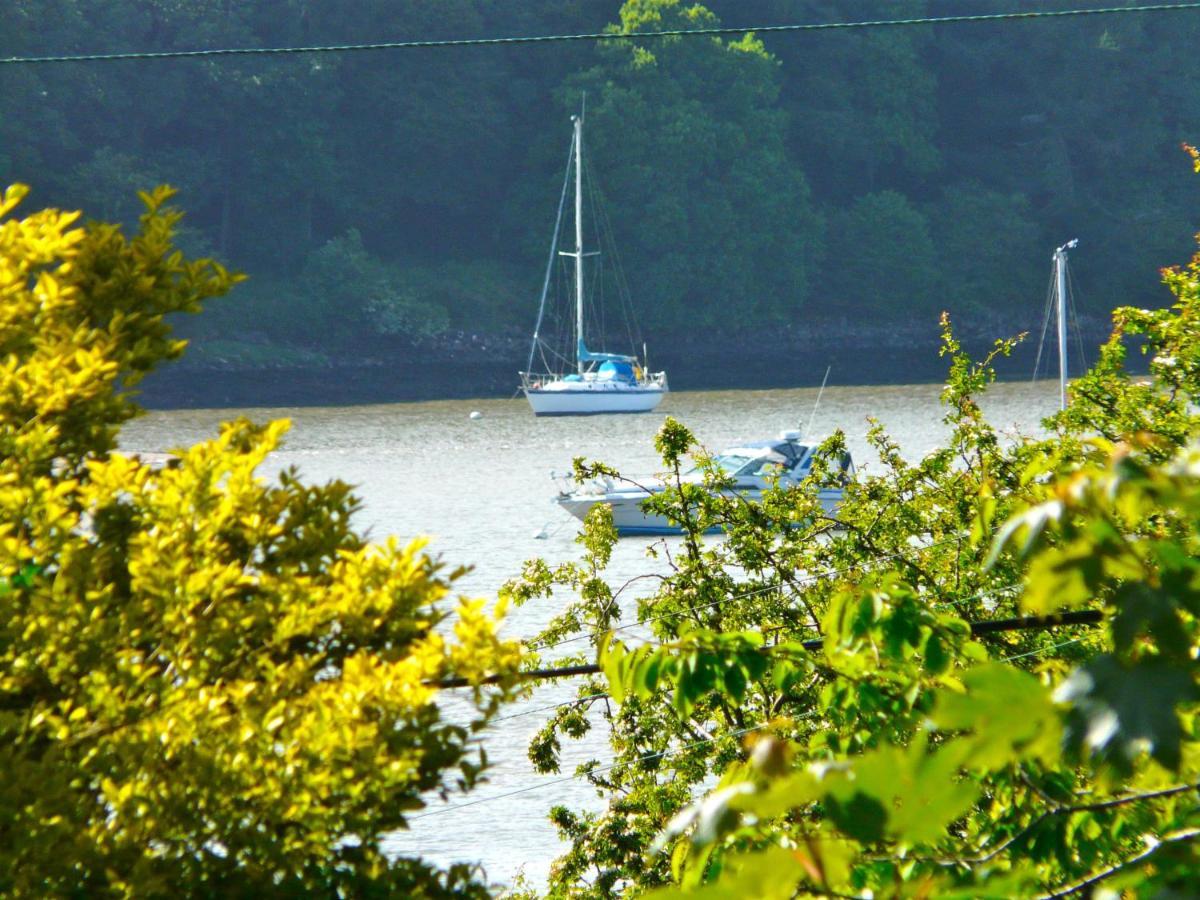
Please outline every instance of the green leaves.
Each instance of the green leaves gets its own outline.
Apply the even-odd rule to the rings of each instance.
[[[1031,563],[1027,576],[1027,585],[1022,597],[1022,609],[1034,615],[1045,616],[1064,608],[1078,608],[1094,598],[1103,573],[1103,561],[1085,544],[1081,542],[1050,550],[1040,555]]]
[[[1072,674],[1056,693],[1056,699],[1073,704],[1067,720],[1066,743],[1073,749],[1111,763],[1122,773],[1130,774],[1142,753],[1147,753],[1167,768],[1178,770],[1183,762],[1181,745],[1184,734],[1179,719],[1180,706],[1200,700],[1194,664],[1185,668],[1162,659],[1149,659],[1130,666],[1121,664],[1113,655],[1105,654],[1096,657]]]
[[[940,838],[949,824],[965,813],[978,793],[978,786],[957,776],[962,762],[960,747],[949,745],[929,751],[924,741],[916,740],[908,748],[888,747],[866,754],[846,767],[833,769],[820,780],[828,815],[840,830],[861,843],[872,843],[885,838],[903,845],[911,845],[934,841]]]
[[[958,740],[968,750],[962,761],[963,765],[992,772],[1022,760],[1037,760],[1050,766],[1057,761],[1062,730],[1058,714],[1045,687],[1037,678],[1011,666],[991,663],[968,670],[961,678],[965,691],[961,693],[949,690],[940,691],[931,719],[940,729],[953,732],[969,732],[969,736]]]
[[[762,504],[737,503],[682,425],[669,421],[658,440],[673,488],[655,496],[656,510],[682,523],[683,543],[655,549],[667,568],[637,609],[650,638],[636,648],[606,641],[600,655],[611,693],[622,702],[607,720],[616,763],[594,782],[610,799],[609,809],[576,828],[555,891],[576,891],[596,859],[607,861],[592,895],[674,879],[680,890],[721,896],[794,894],[996,896],[1065,893],[1073,885],[1099,883],[1124,866],[1146,878],[1155,865],[1169,866],[1162,883],[1185,883],[1194,873],[1172,853],[1146,853],[1142,836],[1189,834],[1199,809],[1189,785],[1200,779],[1197,721],[1200,687],[1200,448],[1179,443],[1200,436],[1174,400],[1148,403],[1142,424],[1163,415],[1158,434],[1112,434],[1142,390],[1121,394],[1109,419],[1058,417],[1052,440],[1008,439],[987,423],[978,395],[994,380],[993,361],[1013,348],[1003,340],[979,363],[964,355],[946,320],[943,342],[951,366],[943,399],[951,432],[946,444],[913,461],[878,425],[868,435],[879,469],[848,485],[834,522],[814,506],[809,484],[767,494]],[[1102,627],[1085,632],[1077,619],[1038,629],[972,629],[971,624],[1081,607],[1103,613]],[[1192,354],[1200,333],[1155,320]],[[689,451],[701,464],[685,482],[681,471]],[[819,462],[810,480],[825,483],[835,472]],[[670,855],[648,857],[643,856],[652,836]],[[769,730],[772,736],[751,748],[743,738]],[[1185,315],[1200,301],[1199,288],[1187,296]],[[702,539],[710,528],[725,533],[719,542]]]
[[[695,443],[695,438],[689,430],[672,417],[668,416],[655,437],[655,449],[662,458],[664,465],[670,468],[675,468],[680,465],[684,455],[690,451]]]
[[[618,641],[608,641],[601,646],[600,665],[609,683],[611,697],[619,703],[627,696],[650,697],[664,684],[672,685],[674,710],[682,717],[688,716],[700,699],[713,692],[726,696],[735,704],[742,703],[752,683],[762,678],[771,665],[771,658],[763,650],[762,636],[751,633],[713,634],[706,632],[693,632],[674,645],[644,645],[631,651]]]

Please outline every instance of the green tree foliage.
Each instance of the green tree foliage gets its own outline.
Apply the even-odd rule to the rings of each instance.
[[[751,329],[795,316],[911,316],[908,304],[877,305],[874,292],[846,292],[847,271],[862,249],[853,230],[822,226],[852,218],[859,203],[892,191],[925,217],[933,253],[921,252],[908,275],[956,312],[978,316],[967,296],[1015,324],[1036,318],[1046,249],[1078,236],[1088,255],[1079,293],[1084,312],[1163,301],[1147,273],[1159,262],[1186,254],[1197,190],[1169,164],[1181,141],[1194,140],[1198,88],[1191,60],[1200,17],[1171,13],[947,26],[629,43],[601,48],[572,43],[427,52],[290,55],[70,66],[0,66],[0,181],[36,180],[48,202],[133,222],[130,187],[148,189],[164,176],[178,184],[208,247],[274,285],[227,314],[181,326],[202,338],[304,343],[276,306],[303,304],[305,266],[328,242],[357,228],[372,255],[398,275],[398,296],[448,307],[449,327],[496,331],[529,327],[563,162],[567,117],[589,91],[589,145],[643,322],[660,332],[678,332],[699,320]],[[636,0],[359,2],[351,10],[298,0],[78,3],[71,0],[31,0],[0,5],[0,53],[6,55],[354,43],[384,40],[640,30],[720,21],[730,26],[932,16],[962,11],[948,0],[862,0],[851,7],[829,0]],[[390,340],[397,350],[417,334],[382,334],[436,317],[361,317],[353,322],[351,347],[323,347],[337,356]],[[971,13],[1008,10],[999,0],[969,4]],[[429,272],[443,272],[444,286],[425,289]],[[888,271],[859,271],[862,278],[888,281]]]
[[[970,181],[947,188],[937,201],[924,208],[931,238],[938,257],[939,295],[942,305],[956,314],[968,313],[977,316],[1006,309],[1037,310],[1043,299],[1045,270],[1016,261],[1047,259],[1046,247],[1038,243],[1039,234],[1030,217],[1029,203],[1023,195],[1006,195]]]
[[[865,309],[895,317],[903,310],[910,315],[933,315],[945,305],[938,290],[935,261],[937,253],[926,216],[895,190],[861,196],[849,209],[833,218],[830,228],[830,246],[842,249],[844,254],[836,262],[830,261],[831,272],[828,283],[840,306],[846,310]]]
[[[563,95],[567,109],[579,109],[581,95],[587,96],[587,140],[593,167],[598,171],[626,267],[635,274],[640,311],[653,326],[686,320],[726,325],[744,322],[746,316],[763,322],[793,314],[804,301],[819,247],[821,224],[802,173],[789,164],[783,142],[786,118],[778,108],[778,63],[754,37],[748,36],[738,41],[676,39],[648,44],[633,42],[598,47],[599,64],[569,81]],[[675,0],[629,0],[621,8],[616,33],[713,26],[718,20],[704,7]]]
[[[354,228],[344,234],[332,239],[310,257],[305,267],[303,279],[307,314],[298,317],[305,327],[311,327],[314,340],[319,335],[322,341],[346,339],[362,329],[364,320],[370,321],[375,329],[385,334],[399,333],[420,336],[438,333],[446,329],[449,317],[445,308],[420,300],[390,268],[370,255],[363,246],[361,234]]]
[[[702,896],[1069,896],[1103,884],[1148,897],[1187,889],[1197,878],[1198,767],[1200,504],[1199,330],[1200,254],[1188,266],[1163,273],[1177,304],[1169,310],[1117,310],[1113,338],[1096,368],[1074,385],[1069,409],[1047,420],[1047,438],[1001,435],[979,406],[1009,340],[978,362],[967,357],[944,319],[946,443],[913,462],[878,424],[868,436],[877,458],[846,490],[835,520],[823,513],[816,490],[839,484],[844,438],[834,433],[806,484],[768,491],[760,504],[740,499],[684,426],[669,419],[657,438],[669,489],[644,503],[682,526],[683,542],[650,548],[666,557],[666,575],[634,611],[645,640],[617,636],[622,593],[603,580],[614,535],[608,510],[598,507],[584,529],[582,561],[554,567],[534,563],[508,591],[519,603],[567,589],[578,596],[552,623],[541,643],[589,636],[604,675],[579,687],[579,704],[559,710],[530,745],[531,760],[545,771],[557,767],[562,742],[601,726],[608,732],[615,764],[578,768],[608,802],[599,814],[557,809],[551,816],[571,846],[554,868],[550,894],[604,897],[654,887]],[[1123,367],[1124,338],[1140,335],[1156,379],[1132,379]],[[621,477],[603,465],[579,461],[578,476]],[[1101,621],[1098,628],[1058,617],[1083,612]],[[705,477],[702,484],[682,477],[691,457]],[[996,631],[986,623],[1022,618],[1017,630]],[[720,541],[701,540],[714,527],[725,532]]]
[[[948,166],[943,178],[954,183],[966,175],[1006,194],[1018,193],[1030,199],[1032,216],[1044,232],[1043,243],[1054,245],[1076,235],[1094,249],[1095,269],[1087,284],[1107,306],[1093,306],[1096,311],[1127,303],[1132,296],[1149,306],[1149,273],[1161,260],[1182,258],[1188,251],[1185,237],[1195,232],[1196,188],[1171,161],[1181,141],[1196,140],[1189,122],[1198,100],[1196,73],[1180,63],[1180,51],[1200,35],[1200,19],[1190,15],[1170,21],[1155,17],[1121,16],[1109,21],[1043,22],[1032,28],[993,25],[938,31],[935,56],[939,84],[939,132]],[[972,13],[1009,10],[1002,2],[973,4]],[[1114,227],[1118,219],[1137,224],[1137,237]]]
[[[864,193],[886,190],[912,191],[921,187],[924,178],[939,171],[942,163],[938,144],[937,73],[927,60],[933,35],[926,29],[824,35],[817,41],[798,41],[788,38],[770,42],[781,62],[781,103],[790,115],[788,143],[800,165],[810,176],[816,196],[841,206]],[[849,6],[828,0],[729,0],[710,4],[731,26],[796,22],[833,22],[864,18],[904,18],[935,14],[923,0]]]
[[[454,581],[415,544],[371,546],[352,526],[358,503],[345,484],[307,485],[290,469],[270,484],[255,471],[278,445],[288,424],[228,423],[215,439],[181,450],[164,466],[116,451],[119,426],[140,412],[129,390],[151,370],[183,352],[164,318],[195,311],[240,280],[211,260],[187,261],[171,244],[178,215],[162,207],[170,191],[144,195],[146,209],[132,238],[113,225],[74,226],[78,214],[46,210],[19,219],[12,213],[25,191],[16,186],[0,202],[0,761],[0,891],[9,896],[326,895],[434,895],[483,892],[463,867],[440,873],[418,860],[386,858],[379,843],[386,832],[403,827],[425,791],[472,785],[484,765],[471,735],[487,721],[503,694],[476,688],[466,725],[443,722],[430,681],[451,673],[476,681],[486,671],[513,672],[517,648],[500,640],[480,601],[461,599],[453,616],[444,609]]]

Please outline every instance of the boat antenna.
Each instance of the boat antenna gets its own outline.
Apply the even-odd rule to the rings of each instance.
[[[826,371],[807,425],[802,435],[807,438],[811,431],[815,418],[832,366],[828,365]]]

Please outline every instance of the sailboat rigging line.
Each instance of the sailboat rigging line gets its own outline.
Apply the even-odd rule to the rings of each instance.
[[[585,183],[587,191],[587,200],[596,236],[595,263],[592,268],[592,280],[588,299],[593,321],[597,324],[596,334],[607,337],[608,331],[606,312],[607,303],[604,303],[602,274],[605,261],[600,233],[600,225],[596,210],[595,182],[589,157],[584,160]]]
[[[620,303],[626,332],[631,346],[636,349],[638,344],[643,343],[640,325],[632,300],[632,293],[622,265],[613,227],[608,212],[603,193],[594,175],[590,159],[586,159],[584,164],[589,190],[589,196],[597,232],[599,249],[609,257],[613,280]],[[646,364],[643,353],[642,364]]]
[[[602,340],[607,334],[607,323],[602,291],[603,289],[602,274],[603,258],[597,254],[590,271],[590,282],[587,297],[587,306],[590,320],[596,327],[593,333],[600,336]]]
[[[596,205],[600,212],[599,232],[601,241],[608,240],[608,253],[612,258],[613,281],[617,283],[617,295],[620,299],[620,307],[625,318],[625,331],[629,336],[630,345],[637,353],[637,344],[644,344],[641,324],[637,319],[637,311],[634,307],[634,293],[629,286],[629,278],[625,276],[625,267],[620,260],[620,251],[617,245],[617,235],[608,216],[608,206],[605,202],[604,191],[600,191],[600,183],[593,178],[592,185],[597,200]],[[646,359],[646,353],[642,352],[642,365],[649,369]]]
[[[1072,268],[1068,262],[1066,267],[1067,281],[1068,309],[1071,321],[1074,328],[1074,333],[1080,360],[1081,372],[1087,371],[1087,361],[1082,334],[1082,330],[1080,326],[1075,295],[1075,282]]]
[[[537,345],[545,309],[547,294],[554,265],[557,255],[557,242],[562,220],[565,201],[568,191],[572,156],[575,146],[575,139],[573,135],[568,154],[567,165],[564,172],[564,179],[558,207],[555,226],[541,294],[537,321],[534,331],[534,340],[531,347],[526,371],[533,371],[532,363]]]
[[[806,438],[811,432],[812,427],[829,376],[832,368],[831,364],[828,365],[813,408],[804,432]]]
[[[1200,1],[1131,6],[1029,11],[884,20],[856,21],[647,31],[630,34],[614,32],[379,42],[352,44],[274,47],[234,47],[185,50],[100,53],[22,57],[0,57],[0,65],[20,65],[241,56],[341,53],[381,50],[410,50],[575,42],[605,42],[617,40],[671,38],[843,30],[860,30],[896,27],[1029,20],[1041,20],[1122,14],[1200,10]]]
[[[1031,381],[1037,380],[1049,324],[1053,311],[1053,307],[1055,287],[1055,276],[1052,270],[1047,288],[1042,332],[1039,340],[1037,353]]]

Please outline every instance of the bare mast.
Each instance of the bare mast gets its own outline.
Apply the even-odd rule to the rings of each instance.
[[[1066,305],[1067,301],[1067,282],[1066,278],[1067,250],[1075,248],[1079,242],[1076,238],[1055,249],[1054,259],[1056,283],[1056,303],[1058,342],[1060,362],[1060,410],[1066,409],[1068,363],[1067,356],[1067,341],[1066,337],[1067,323]]]
[[[582,110],[580,115],[572,117],[574,122],[575,166],[575,230],[576,238],[575,255],[577,362],[579,374],[583,374],[585,365],[581,352],[584,342],[584,290],[582,212],[582,134],[583,118]]]
[[[559,251],[560,255],[575,258],[576,304],[576,339],[577,368],[580,375],[585,373],[584,346],[584,283],[583,260],[585,254],[583,250],[583,231],[582,227],[583,209],[582,176],[582,134],[583,114],[582,109],[580,115],[571,117],[574,124],[573,148],[575,176],[575,235],[576,239],[574,251]]]

